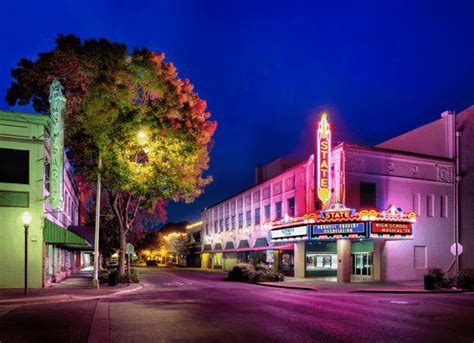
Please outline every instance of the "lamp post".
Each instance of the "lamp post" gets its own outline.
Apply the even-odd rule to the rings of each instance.
[[[96,211],[94,241],[94,270],[92,284],[93,289],[99,289],[99,281],[98,277],[99,265],[99,241],[100,219],[100,212],[101,190],[101,176],[102,160],[100,151],[99,149],[98,162],[97,182],[96,197]]]
[[[24,260],[24,294],[27,295],[28,293],[28,232],[29,226],[31,223],[32,218],[30,214],[28,212],[24,212],[21,218],[24,228],[24,233],[25,237],[24,242],[25,246],[24,253],[25,253]]]

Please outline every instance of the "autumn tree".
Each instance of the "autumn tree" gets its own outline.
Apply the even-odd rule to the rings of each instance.
[[[65,145],[69,147],[72,160],[77,170],[90,182],[94,182],[98,168],[98,155],[102,161],[101,173],[104,187],[107,192],[109,204],[117,220],[120,238],[120,273],[125,272],[125,255],[126,237],[134,227],[141,211],[145,209],[153,210],[165,200],[192,202],[211,181],[211,177],[202,175],[208,167],[210,142],[217,124],[209,120],[210,115],[206,110],[206,102],[195,93],[189,80],[179,78],[172,62],[166,62],[164,54],[138,48],[129,53],[125,44],[113,43],[105,39],[93,39],[82,41],[74,35],[59,35],[56,40],[56,47],[51,51],[39,54],[36,60],[21,59],[12,73],[14,80],[7,92],[6,99],[10,105],[25,105],[31,103],[36,111],[47,114],[49,109],[48,90],[51,83],[56,77],[64,87],[64,93],[68,101],[65,113]]]

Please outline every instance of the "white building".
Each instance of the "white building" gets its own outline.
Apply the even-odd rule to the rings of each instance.
[[[238,261],[266,262],[286,274],[301,277],[326,276],[342,282],[355,281],[383,281],[420,279],[429,267],[439,267],[451,274],[456,270],[456,261],[449,248],[458,240],[465,250],[458,261],[460,268],[474,266],[474,234],[471,228],[474,221],[473,201],[474,197],[473,170],[474,156],[469,147],[474,145],[474,106],[456,116],[449,112],[443,113],[441,119],[372,147],[343,143],[332,146],[330,158],[329,201],[322,207],[317,195],[317,176],[321,171],[313,155],[301,162],[278,160],[265,167],[257,169],[258,184],[205,209],[203,213],[204,230],[202,252],[202,267],[230,270]],[[343,223],[353,222],[362,231],[357,234],[321,234],[327,220],[322,218],[329,204],[344,203],[348,209],[355,209],[354,217],[342,219]],[[385,217],[388,208],[404,210],[401,235],[380,231],[381,223],[399,220],[394,217]],[[461,132],[458,145],[460,152],[456,154],[455,126]],[[460,171],[462,178],[456,193],[456,170]],[[362,219],[363,210],[371,210],[375,215]],[[412,221],[410,212],[416,213],[416,224],[412,227]],[[456,155],[460,157],[460,168],[456,169]],[[456,223],[459,217],[459,235]],[[456,207],[456,194],[460,199]]]

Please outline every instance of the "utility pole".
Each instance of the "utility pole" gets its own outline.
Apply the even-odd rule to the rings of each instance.
[[[93,284],[93,288],[99,289],[98,270],[99,272],[99,240],[100,218],[100,213],[101,191],[101,173],[102,163],[100,150],[99,149],[98,162],[97,182],[96,197],[96,216],[95,223],[94,256],[94,267]]]

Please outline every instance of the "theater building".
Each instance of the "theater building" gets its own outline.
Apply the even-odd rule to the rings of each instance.
[[[79,225],[79,193],[74,181],[70,166],[62,146],[61,111],[52,109],[51,115],[38,115],[16,112],[0,111],[0,204],[0,288],[19,288],[24,286],[25,235],[21,217],[27,211],[31,216],[28,239],[28,287],[35,288],[48,287],[51,283],[60,281],[90,264],[92,244],[74,231]]]
[[[431,267],[439,267],[451,274],[458,268],[473,267],[473,234],[468,230],[474,219],[467,209],[467,204],[473,204],[473,152],[468,149],[469,144],[474,144],[474,106],[457,115],[445,111],[440,119],[375,146],[368,146],[346,143],[332,144],[330,123],[324,114],[317,124],[314,154],[299,162],[279,159],[266,166],[257,168],[257,180],[256,185],[205,209],[203,215],[202,267],[229,270],[238,262],[264,262],[287,275],[299,277],[320,277],[340,282],[418,280]],[[452,245],[457,242],[462,245],[463,253],[456,258],[452,253]]]

